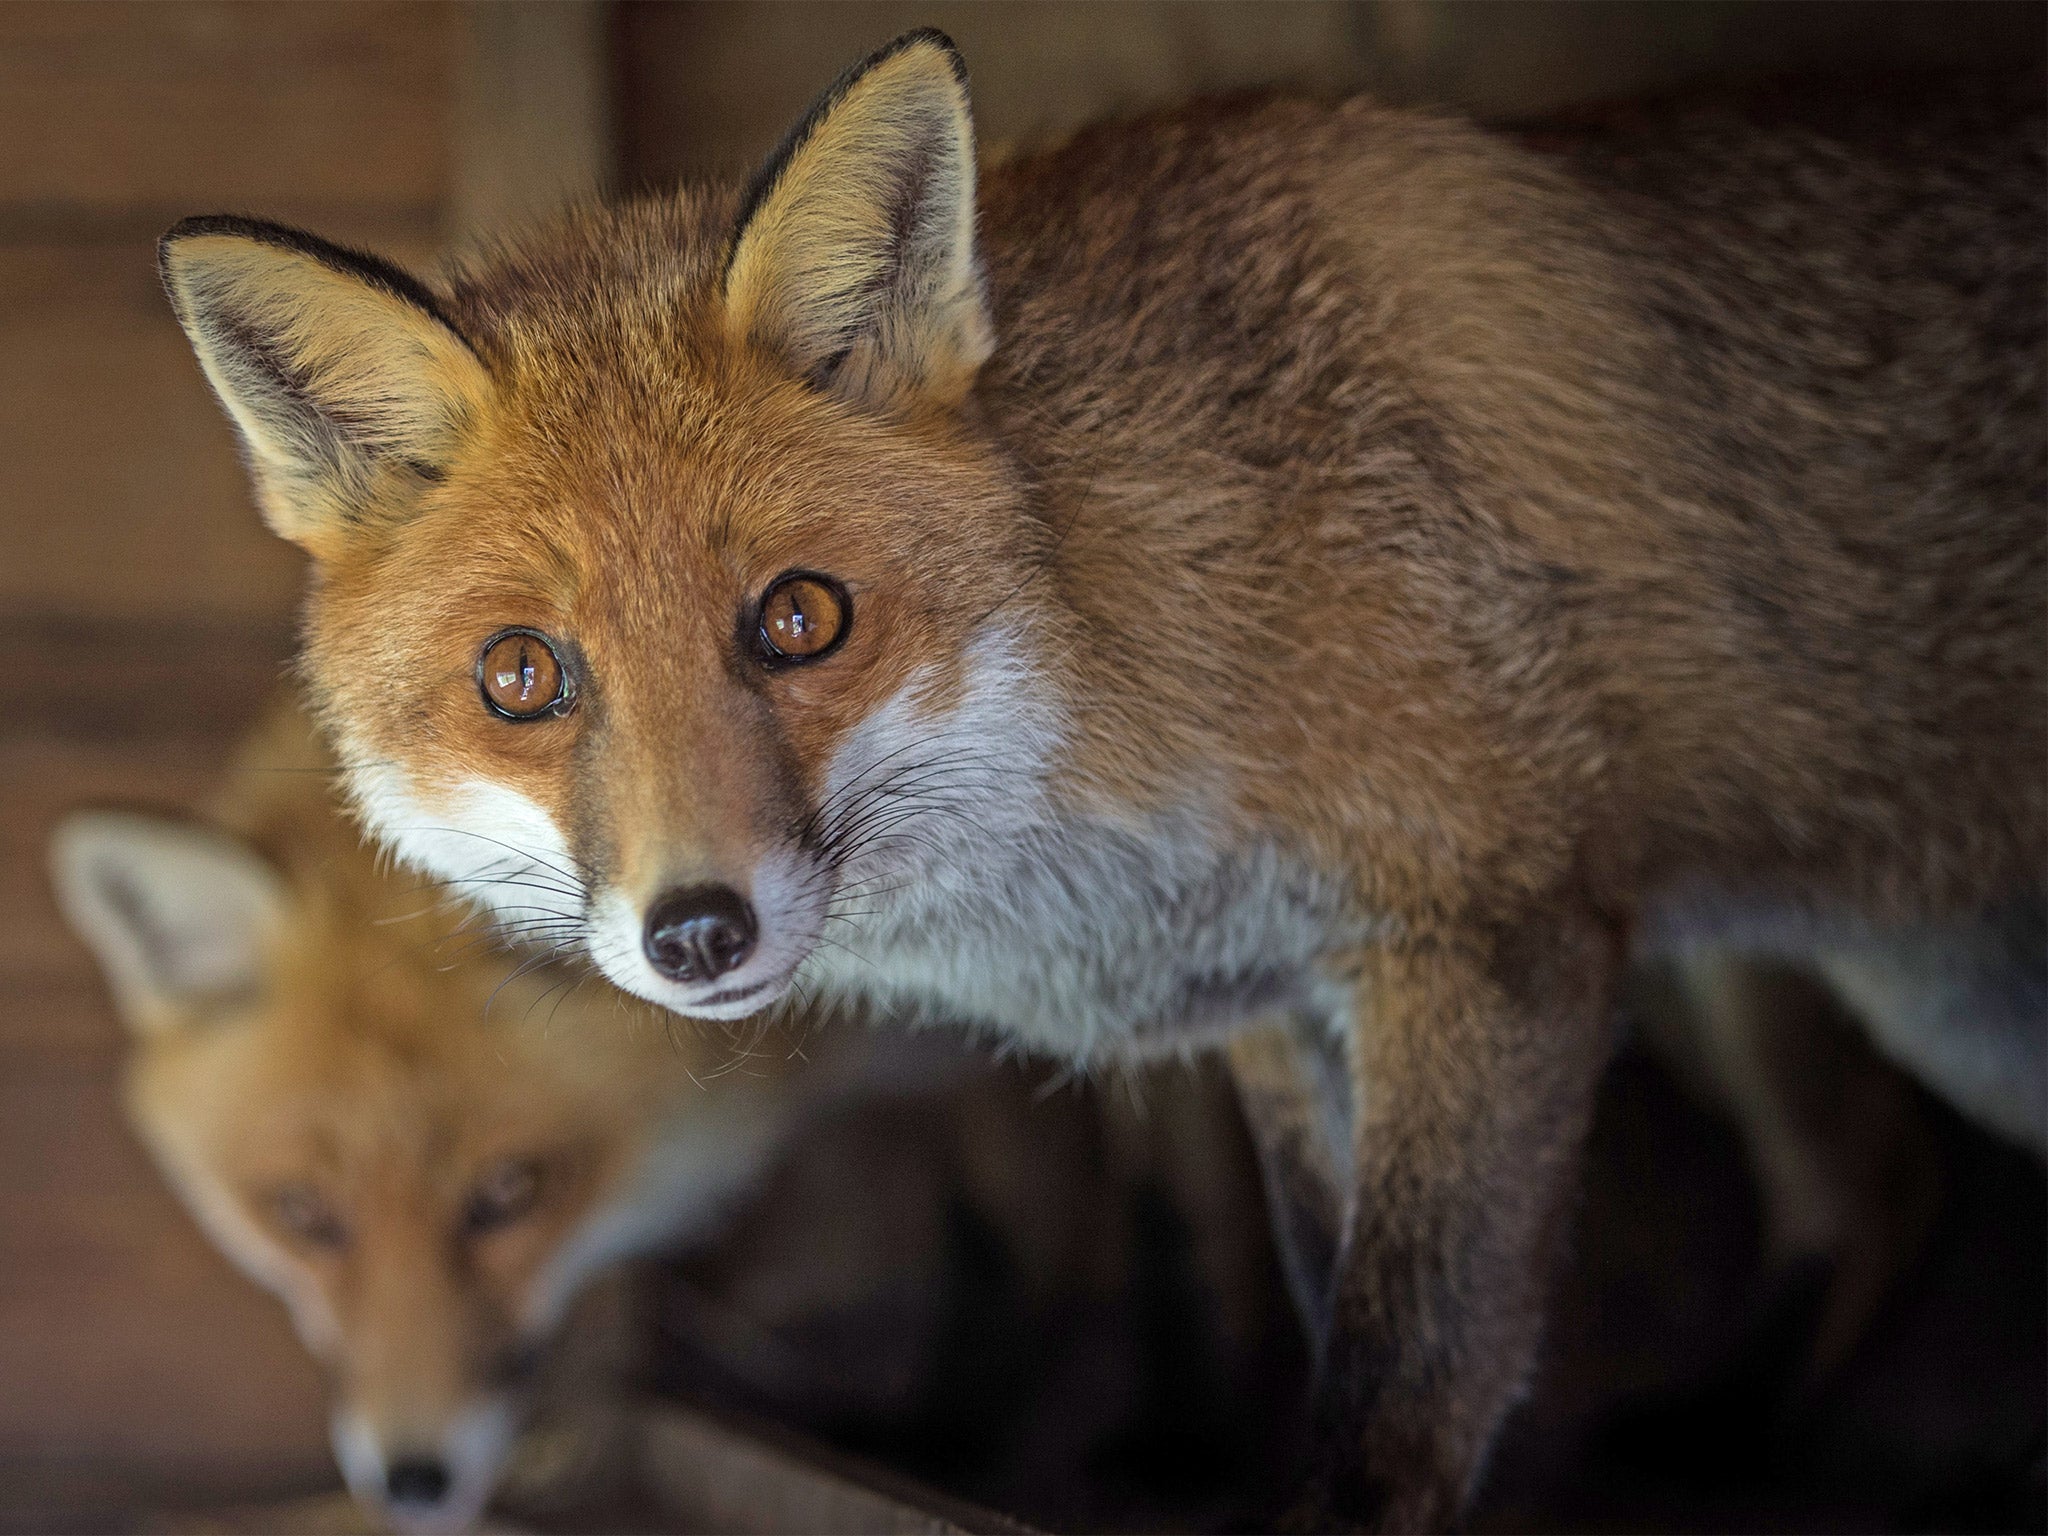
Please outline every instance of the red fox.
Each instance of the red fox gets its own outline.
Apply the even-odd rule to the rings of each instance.
[[[305,1344],[335,1372],[335,1454],[356,1497],[407,1530],[461,1530],[481,1512],[512,1442],[540,1350],[583,1281],[614,1259],[707,1227],[756,1175],[798,1113],[806,1078],[787,1069],[788,1051],[756,1050],[737,1072],[734,1042],[623,1013],[605,987],[560,999],[563,974],[479,948],[476,932],[455,932],[417,879],[381,872],[329,801],[329,781],[302,717],[282,712],[256,741],[222,804],[233,829],[127,812],[80,812],[59,828],[53,870],[67,915],[98,956],[135,1041],[127,1078],[128,1114],[169,1180],[224,1254],[285,1301]]]
[[[581,210],[432,288],[387,263],[269,223],[199,217],[166,234],[160,262],[175,309],[237,429],[266,517],[316,558],[302,666],[369,826],[404,859],[502,906],[546,905],[618,985],[684,1015],[738,1020],[803,989],[899,1019],[950,1018],[1078,1063],[1226,1045],[1267,1159],[1276,1222],[1320,1361],[1316,1467],[1303,1503],[1388,1529],[1453,1522],[1533,1358],[1543,1286],[1628,956],[1712,941],[1818,960],[1891,1051],[1971,1111],[2038,1146],[2048,1123],[2041,885],[2048,819],[2048,449],[2044,449],[2043,144],[2039,105],[1981,91],[1917,117],[1889,100],[1832,128],[1676,114],[1614,139],[1518,140],[1365,101],[1237,100],[1108,125],[982,174],[960,56],[927,30],[884,47],[830,87],[751,182]]]

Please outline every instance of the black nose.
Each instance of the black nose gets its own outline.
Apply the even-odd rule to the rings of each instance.
[[[423,1458],[407,1458],[395,1462],[389,1467],[387,1475],[387,1493],[393,1503],[423,1505],[439,1504],[447,1492],[449,1480],[446,1468],[439,1460]]]
[[[647,957],[659,973],[678,982],[708,981],[736,969],[751,953],[758,931],[750,905],[737,893],[723,886],[705,886],[668,892],[658,900],[648,914],[643,944]]]

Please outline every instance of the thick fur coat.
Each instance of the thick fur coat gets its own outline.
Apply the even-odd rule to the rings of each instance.
[[[405,857],[458,881],[481,872],[478,833],[578,873],[561,907],[612,979],[679,1012],[736,1018],[806,986],[895,1014],[939,1014],[1082,1060],[1230,1041],[1324,1370],[1323,1501],[1390,1528],[1453,1520],[1534,1351],[1543,1266],[1608,1040],[1617,968],[1645,946],[1738,941],[1862,973],[1889,1046],[1983,1116],[2038,1141],[2048,1102],[1984,1062],[2042,1062],[2041,937],[1979,943],[1988,916],[2035,910],[2047,800],[2041,122],[1981,100],[1877,133],[1684,116],[1546,148],[1366,102],[1239,101],[1107,126],[976,179],[963,68],[942,37],[920,32],[867,59],[824,96],[752,185],[582,211],[430,290],[379,263],[267,225],[193,220],[163,246],[172,298],[244,438],[269,517],[318,557],[304,666],[370,825]],[[542,713],[516,722],[478,698],[485,648],[510,627],[548,650],[564,679]],[[828,626],[816,655],[783,652],[768,616],[793,579]],[[662,947],[674,912],[721,927],[715,966]]]

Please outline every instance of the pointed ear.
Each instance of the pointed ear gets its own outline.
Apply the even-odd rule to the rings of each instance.
[[[165,234],[159,246],[160,268],[175,311],[214,390],[240,432],[262,509],[276,531],[320,554],[350,522],[440,476],[458,440],[491,394],[485,367],[421,284],[389,263],[280,226],[229,217],[187,219]]]
[[[963,63],[944,34],[923,29],[904,36],[853,68],[824,94],[757,175],[744,204],[722,282],[728,318],[739,334],[779,351],[800,373],[849,398],[881,409],[916,395],[952,403],[965,393],[993,343],[976,243],[974,145]]]
[[[279,873],[251,849],[225,833],[164,818],[121,812],[84,812],[68,817],[53,834],[50,868],[60,907],[73,928],[95,953],[125,1020],[137,1034],[148,1034],[260,992],[266,980],[269,949],[287,914],[291,898]]]

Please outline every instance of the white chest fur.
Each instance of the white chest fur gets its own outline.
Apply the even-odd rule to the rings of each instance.
[[[1064,720],[1035,677],[1024,635],[988,634],[976,648],[964,697],[944,713],[927,713],[910,687],[856,731],[833,766],[826,805],[851,807],[836,845],[841,888],[822,944],[803,966],[807,986],[897,1015],[960,1021],[1070,1060],[1192,1048],[1267,1012],[1327,1005],[1315,962],[1365,931],[1336,886],[1267,844],[1220,837],[1220,820],[1194,805],[1170,814],[1118,815],[1056,802],[1047,785],[1064,746]]]
[[[1322,1001],[1315,961],[1342,940],[1347,924],[1341,905],[1314,877],[1265,850],[1223,855],[1168,838],[1140,838],[1101,826],[1032,829],[966,878],[921,882],[841,932],[814,956],[805,974],[830,993],[856,997],[892,1014],[956,1019],[1031,1047],[1077,1060],[1192,1049],[1270,1011],[1315,1009]]]

